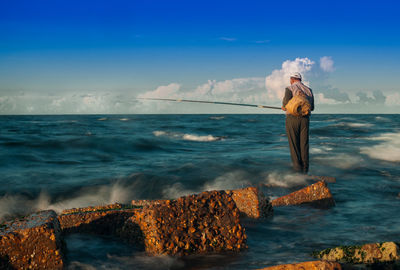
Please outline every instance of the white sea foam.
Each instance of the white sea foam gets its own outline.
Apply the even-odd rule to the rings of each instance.
[[[155,131],[153,131],[153,135],[157,137],[164,136],[176,139],[180,139],[190,141],[205,142],[209,142],[222,140],[225,138],[211,135],[203,135],[187,134],[175,132]]]
[[[207,182],[203,185],[195,189],[189,189],[185,188],[183,184],[179,183],[175,183],[174,185],[168,187],[163,190],[163,194],[164,198],[169,199],[174,199],[183,196],[199,193],[204,191],[219,190],[226,190],[243,188],[251,185],[248,175],[243,171],[238,170],[236,171],[228,172],[222,175],[217,177],[213,180],[211,182]]]
[[[391,120],[387,118],[380,116],[378,116],[374,118],[378,121],[389,122],[391,121]]]
[[[212,116],[208,119],[215,120],[221,120],[225,118],[225,116]]]
[[[250,185],[251,183],[248,174],[243,171],[239,170],[235,170],[237,171],[228,172],[216,178],[211,182],[207,183],[203,186],[203,191],[210,190],[216,190],[237,189],[242,188]]]
[[[121,203],[126,203],[135,198],[134,189],[122,185],[116,182],[115,184],[96,187],[85,188],[72,197],[52,202],[50,197],[43,191],[38,197],[33,199],[20,195],[6,195],[0,198],[0,220],[10,216],[25,215],[37,211],[50,209],[54,210],[58,213],[65,209],[84,207],[89,206],[110,204],[118,202]]]
[[[322,147],[311,147],[309,151],[310,151],[311,154],[320,154],[328,152],[332,150],[333,150],[333,148],[325,146],[320,146]]]
[[[122,119],[118,119],[121,121],[129,121],[129,118],[120,118]]]
[[[355,128],[366,128],[374,126],[374,124],[368,123],[359,123],[355,122],[351,123],[346,123],[342,122],[334,125],[335,126],[341,126]]]
[[[307,177],[301,174],[287,174],[275,172],[271,172],[273,173],[268,174],[265,179],[265,182],[264,182],[266,186],[274,187],[281,187],[288,188],[296,186],[306,185],[307,183],[306,178]]]
[[[340,154],[338,155],[334,155],[321,157],[317,157],[314,159],[316,163],[324,164],[324,165],[341,169],[347,169],[354,168],[360,166],[363,162],[364,161],[361,157],[354,155],[344,154]]]
[[[103,118],[99,118],[98,121],[105,121],[109,119],[105,117]]]
[[[387,161],[396,162],[400,162],[400,132],[398,133],[386,133],[379,136],[370,138],[370,140],[377,141],[381,141],[381,143],[373,146],[367,147],[363,147],[360,149],[361,153],[366,154],[372,158]]]

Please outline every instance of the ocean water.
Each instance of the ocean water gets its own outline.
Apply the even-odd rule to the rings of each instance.
[[[265,193],[272,199],[291,192],[312,182],[291,172],[289,151],[284,125],[285,115],[257,115],[77,115],[55,116],[0,116],[0,220],[10,219],[15,216],[43,209],[61,210],[68,208],[119,202],[126,203],[133,199],[173,198],[206,190],[240,188],[253,185],[262,186]],[[310,174],[336,177],[337,181],[329,185],[337,204],[334,208],[325,210],[308,207],[285,207],[276,209],[272,218],[245,221],[249,249],[239,254],[222,254],[179,259],[166,256],[148,256],[137,247],[120,242],[113,238],[81,234],[70,235],[67,239],[68,269],[254,269],[282,263],[310,260],[311,251],[341,245],[400,240],[400,117],[396,115],[312,115],[310,127]]]

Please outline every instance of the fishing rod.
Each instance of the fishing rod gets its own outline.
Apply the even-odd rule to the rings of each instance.
[[[281,107],[269,106],[262,105],[248,104],[236,103],[226,102],[206,101],[196,100],[178,99],[158,98],[137,98],[135,99],[142,100],[152,100],[165,101],[182,102],[201,103],[213,104],[230,105],[238,106],[255,107],[260,108],[277,109],[281,110]]]

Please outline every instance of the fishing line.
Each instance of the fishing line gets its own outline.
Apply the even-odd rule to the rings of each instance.
[[[150,100],[165,101],[182,102],[201,103],[213,104],[230,105],[238,106],[255,107],[260,108],[277,109],[281,110],[281,107],[270,106],[260,105],[250,104],[236,103],[226,102],[206,101],[194,100],[180,99],[176,99],[158,98],[137,98],[135,99],[142,100]]]

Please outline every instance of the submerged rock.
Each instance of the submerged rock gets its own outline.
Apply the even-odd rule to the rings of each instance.
[[[197,195],[193,195],[182,197],[176,200],[169,200],[163,201],[158,204],[152,204],[145,207],[127,220],[121,232],[122,237],[132,242],[142,241],[147,252],[153,254],[185,255],[194,254],[203,254],[227,251],[232,251],[236,252],[247,248],[245,229],[241,226],[239,218],[239,211],[231,196],[223,191],[211,191],[201,193]]]
[[[111,205],[90,207],[65,210],[58,216],[58,219],[63,233],[79,233],[83,232],[90,233],[108,235],[116,234],[122,227],[126,220],[138,211],[138,207],[129,205],[117,204],[113,204]]]
[[[328,208],[334,206],[335,202],[331,193],[325,181],[320,181],[300,190],[294,192],[284,196],[276,199],[272,201],[272,206],[276,207],[279,206],[298,205],[305,204],[310,205],[321,208]]]
[[[3,223],[0,229],[0,269],[62,269],[64,264],[63,247],[63,242],[61,236],[61,232],[58,220],[57,215],[53,210],[42,211],[11,222]]]
[[[260,269],[258,270],[306,270],[304,269],[311,270],[341,270],[342,268],[340,264],[335,262],[321,261],[311,261],[307,262],[304,262],[292,264],[279,265],[275,266],[268,267]]]
[[[231,195],[237,207],[241,213],[245,216],[252,218],[258,218],[265,217],[269,216],[273,214],[273,209],[271,204],[261,191],[255,187],[248,187],[248,188],[226,191],[230,195]]]
[[[400,259],[399,247],[396,243],[392,242],[386,242],[382,243],[377,243],[367,244],[360,246],[344,246],[338,247],[331,249],[327,249],[313,254],[314,257],[320,258],[324,260],[335,261],[346,263],[357,263],[368,264],[382,262],[392,262]]]

